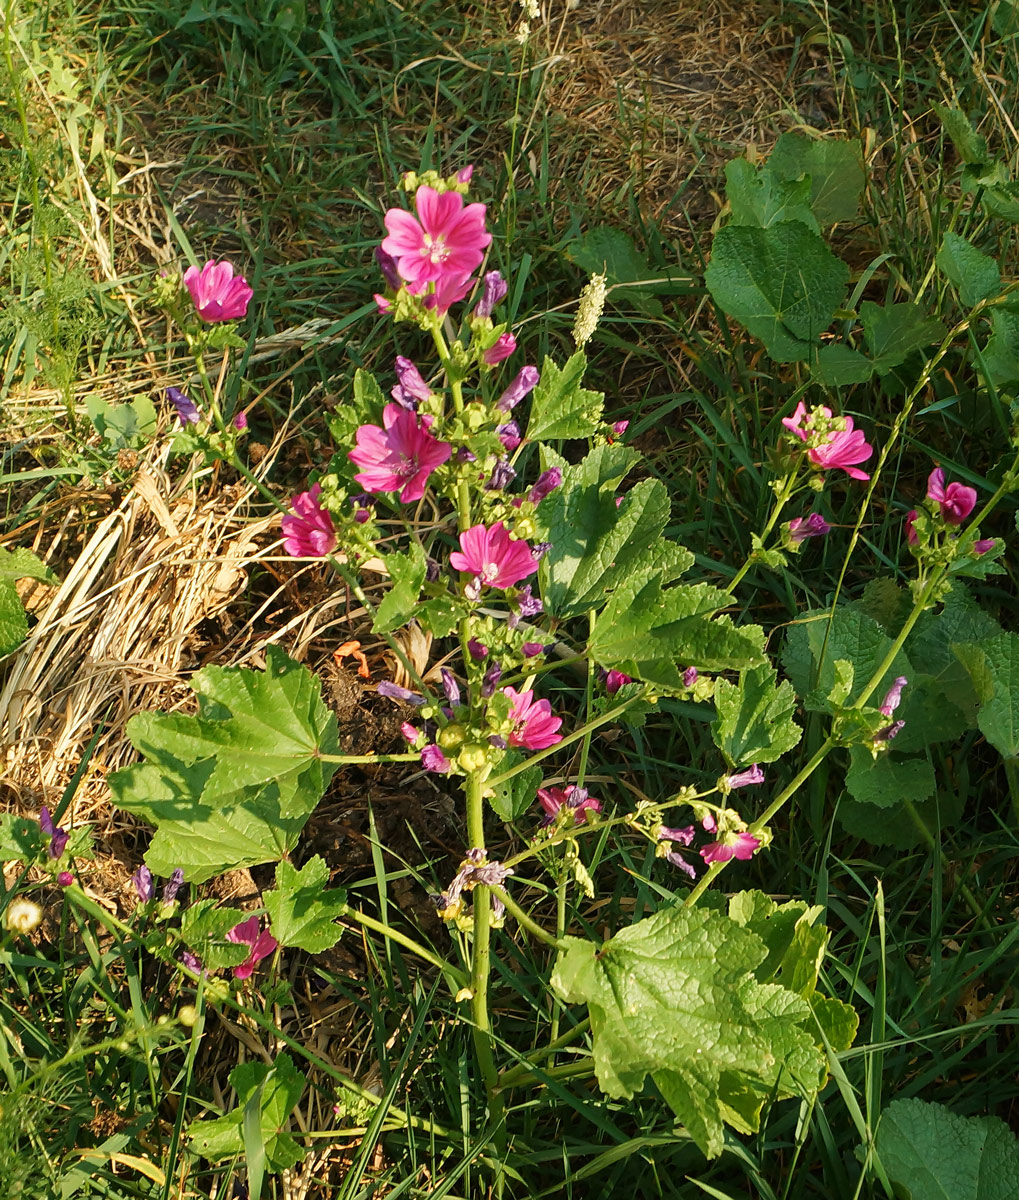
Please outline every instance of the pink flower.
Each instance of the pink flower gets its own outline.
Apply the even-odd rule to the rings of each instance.
[[[282,517],[281,526],[284,537],[284,550],[293,557],[325,557],[336,547],[337,540],[330,514],[319,505],[321,486],[316,482],[308,492],[295,496],[292,501],[292,513]]]
[[[747,832],[725,834],[721,840],[706,845],[699,850],[705,864],[726,862],[734,858],[741,860],[749,860],[760,845],[760,839]]]
[[[830,430],[825,434],[820,434],[814,428],[817,417],[821,417],[826,422],[833,418],[832,411],[825,405],[808,411],[801,401],[791,417],[783,418],[781,424],[802,441],[812,441],[823,435],[824,440],[807,448],[807,458],[819,470],[842,469],[852,478],[866,481],[871,477],[857,468],[855,464],[865,461],[872,455],[873,449],[866,441],[864,432],[854,429],[853,419],[845,416],[845,430]]]
[[[730,790],[760,784],[764,782],[765,776],[758,764],[754,764],[741,772],[727,776],[726,782]]]
[[[390,492],[399,490],[399,498],[403,503],[419,500],[423,494],[429,474],[451,456],[451,444],[439,441],[427,431],[433,422],[432,416],[419,417],[416,413],[403,409],[396,402],[385,405],[383,417],[384,429],[369,425],[361,425],[357,432],[357,447],[347,454],[351,461],[365,469],[353,477],[369,492]]]
[[[990,538],[988,539],[980,539],[975,542],[973,548],[975,554],[979,556],[985,554],[995,546],[996,539]]]
[[[492,240],[484,227],[486,206],[477,202],[464,207],[463,195],[450,190],[441,194],[430,187],[421,185],[415,195],[416,218],[402,209],[392,208],[385,215],[385,225],[389,235],[381,243],[382,250],[397,259],[397,268],[412,294],[420,294],[429,282],[437,282],[451,276],[462,281],[481,263],[484,250]]]
[[[247,920],[238,925],[227,933],[227,940],[240,944],[247,944],[250,948],[249,955],[243,963],[233,969],[234,977],[240,979],[249,978],[258,962],[273,953],[277,948],[278,944],[267,928],[263,931],[259,917],[253,915]]]
[[[529,544],[522,540],[511,540],[509,532],[501,521],[488,528],[480,523],[465,531],[460,538],[460,551],[450,554],[450,563],[457,571],[470,571],[484,585],[507,589],[536,571],[536,563]]]
[[[691,666],[684,671],[682,679],[684,687],[688,688],[692,688],[698,679],[698,672],[696,668]]]
[[[865,481],[871,477],[853,465],[867,460],[874,451],[866,441],[864,433],[853,428],[853,418],[845,417],[846,427],[844,431],[835,431],[830,434],[827,443],[808,450],[807,456],[811,463],[823,470],[840,469],[844,471],[852,478]]]
[[[889,689],[879,710],[884,715],[890,717],[900,704],[902,691],[907,684],[908,680],[905,676],[900,676],[895,679],[890,689]]]
[[[976,504],[977,494],[974,488],[954,482],[945,487],[943,469],[935,468],[929,476],[927,498],[938,503],[943,520],[949,525],[959,525],[970,515]]]
[[[918,545],[918,536],[914,528],[914,524],[918,514],[916,509],[912,509],[907,515],[904,522],[907,542],[910,545]]]
[[[538,789],[537,794],[541,806],[545,814],[540,826],[547,827],[553,823],[564,806],[573,813],[574,822],[578,824],[586,824],[588,810],[601,813],[601,801],[589,796],[587,789],[569,784],[565,789],[554,787]]]
[[[437,280],[434,285],[434,291],[423,299],[426,308],[435,310],[439,316],[444,316],[451,306],[464,298],[472,289],[476,282],[476,278],[470,275],[464,277],[449,275]]]
[[[621,687],[633,682],[632,678],[626,674],[615,669],[611,669],[606,672],[604,680],[604,685],[606,692],[610,695],[614,695],[619,691]]]
[[[562,740],[562,736],[557,732],[563,719],[552,715],[550,703],[546,700],[535,701],[533,690],[518,693],[511,687],[506,687],[501,690],[511,701],[509,716],[513,726],[508,738],[509,745],[534,750],[546,749]]]
[[[395,361],[395,372],[400,382],[390,391],[393,398],[402,408],[410,410],[417,409],[417,403],[430,400],[432,395],[431,390],[413,361],[406,357],[398,355]]]
[[[447,774],[451,768],[451,764],[437,744],[425,745],[421,752],[421,763],[424,770],[432,773]]]
[[[788,522],[788,534],[792,543],[799,544],[811,537],[825,536],[830,530],[830,526],[819,513],[812,513],[808,516],[795,518]]]
[[[497,269],[486,273],[483,278],[483,287],[482,296],[475,307],[474,316],[481,318],[489,318],[497,304],[504,298],[508,291],[508,284]]]
[[[490,366],[495,365],[512,355],[516,348],[516,339],[511,333],[503,333],[490,348],[484,351],[482,358],[484,363]]]
[[[200,272],[194,265],[184,273],[183,281],[190,294],[198,315],[204,322],[213,323],[241,318],[245,316],[253,291],[243,276],[235,276],[232,264],[226,260],[218,261],[208,260]]]

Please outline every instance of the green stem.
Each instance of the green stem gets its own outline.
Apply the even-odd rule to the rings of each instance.
[[[751,834],[758,834],[792,796],[797,792],[836,744],[829,736],[796,776],[779,794],[760,817],[747,828]],[[715,862],[691,891],[683,903],[688,907],[694,905],[711,883],[728,864],[724,862]]]
[[[775,505],[763,530],[760,535],[760,541],[762,545],[773,529],[784,507],[793,494],[794,489],[795,473],[790,473],[784,477],[775,493],[776,497]],[[728,591],[733,592],[756,560],[756,551],[752,551],[734,577],[725,585]]]
[[[532,934],[535,938],[554,949],[559,950],[560,946],[559,939],[550,934],[532,919],[525,912],[509,895],[503,888],[496,886],[491,890],[503,903],[508,911],[514,918],[520,926]]]
[[[402,946],[439,970],[446,977],[454,996],[467,982],[467,974],[447,961],[441,959],[430,950],[403,933],[357,909],[348,908],[342,915]]]
[[[401,754],[381,755],[374,754],[366,755],[332,755],[320,753],[315,756],[320,761],[344,765],[385,763],[390,762],[408,762],[420,760],[420,753],[415,751]]]
[[[946,572],[942,570],[934,573],[923,588],[909,616],[876,671],[851,707],[860,709],[885,677],[906,640],[936,589],[943,581]]]
[[[486,785],[490,788],[495,788],[553,754],[588,736],[590,732],[602,725],[615,721],[635,702],[644,698],[642,693],[589,721],[553,746],[537,753],[515,766],[488,780]]]
[[[503,1089],[515,1086],[520,1079],[530,1077],[530,1067],[567,1046],[590,1029],[590,1017],[582,1020],[556,1039],[524,1055],[525,1061],[500,1073],[500,1085]]]

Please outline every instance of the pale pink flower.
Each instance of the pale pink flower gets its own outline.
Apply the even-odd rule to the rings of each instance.
[[[385,405],[383,416],[384,429],[369,424],[358,427],[356,448],[348,453],[350,460],[364,469],[353,477],[368,493],[399,491],[399,499],[404,503],[419,500],[424,492],[428,477],[435,468],[448,460],[452,451],[450,444],[438,440],[428,432],[434,420],[430,415],[419,416],[395,403]]]
[[[474,315],[480,318],[490,318],[495,306],[504,298],[508,291],[508,284],[497,269],[486,273],[483,278],[483,287],[482,296],[475,307]]]
[[[392,397],[401,407],[409,410],[416,409],[419,402],[431,400],[432,393],[430,388],[411,359],[398,355],[395,361],[395,372],[400,382],[390,390]]]
[[[309,491],[295,496],[292,501],[292,513],[282,517],[281,526],[284,537],[283,545],[287,553],[295,557],[325,557],[336,547],[337,541],[330,513],[320,506],[321,486],[316,482]]]
[[[490,348],[484,351],[482,358],[484,363],[490,366],[495,365],[509,357],[516,351],[516,338],[510,333],[503,333]]]
[[[253,972],[257,963],[274,952],[279,945],[268,929],[261,930],[260,918],[254,915],[226,933],[227,940],[240,944],[247,944],[250,948],[248,958],[241,964],[233,968],[234,977],[240,979],[249,978]]]
[[[402,209],[392,208],[386,213],[385,222],[388,235],[381,243],[382,250],[397,259],[397,268],[412,294],[421,294],[429,282],[436,282],[451,276],[463,281],[481,263],[484,250],[492,240],[484,227],[486,205],[477,203],[464,206],[463,195],[454,191],[439,193],[429,186],[420,186],[415,195],[416,218]]]
[[[941,516],[946,523],[952,525],[959,525],[971,514],[976,504],[977,493],[974,488],[954,482],[945,487],[943,469],[935,468],[929,476],[927,498],[938,503]]]
[[[454,570],[471,572],[482,585],[503,588],[511,587],[534,572],[537,565],[527,541],[511,539],[508,531],[501,521],[488,528],[480,523],[465,531],[460,538],[460,551],[454,551],[449,558]]]
[[[557,732],[562,723],[562,718],[553,716],[549,701],[544,699],[535,702],[532,689],[518,693],[511,687],[506,687],[501,690],[511,701],[509,716],[513,726],[508,738],[509,746],[537,750],[546,749],[562,740],[562,735]]]
[[[889,689],[879,710],[884,715],[890,717],[900,704],[902,692],[908,681],[906,676],[899,676],[894,681],[890,689]]]
[[[741,860],[749,860],[760,845],[760,839],[747,832],[725,834],[720,840],[706,845],[699,850],[705,864],[726,862],[734,858]]]
[[[568,811],[572,812],[574,822],[578,824],[586,824],[588,811],[601,812],[602,807],[600,801],[589,795],[587,789],[569,784],[565,789],[557,787],[539,788],[537,794],[541,806],[545,814],[540,827],[547,827],[555,821],[564,805]]]
[[[747,786],[757,785],[764,782],[765,777],[763,772],[758,764],[754,764],[741,772],[730,775],[726,778],[727,786],[731,789],[736,789]]]
[[[183,282],[190,294],[198,315],[204,322],[213,323],[243,318],[254,292],[242,275],[235,276],[232,264],[226,260],[219,261],[209,260],[200,271],[196,266],[192,266],[184,273]]]

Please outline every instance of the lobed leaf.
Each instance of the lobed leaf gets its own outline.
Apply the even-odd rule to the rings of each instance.
[[[332,947],[340,938],[343,930],[334,923],[346,908],[346,890],[341,888],[327,889],[329,870],[322,858],[316,855],[298,871],[291,863],[284,861],[277,864],[275,875],[276,888],[263,894],[263,901],[269,916],[272,934],[282,946],[299,948],[312,953],[319,953]]]
[[[767,662],[741,671],[737,686],[721,678],[716,680],[714,696],[717,716],[711,727],[713,740],[732,767],[757,762],[767,763],[774,761],[797,745],[803,732],[792,719],[796,706],[796,697],[791,684],[787,680],[776,686],[777,672]]]

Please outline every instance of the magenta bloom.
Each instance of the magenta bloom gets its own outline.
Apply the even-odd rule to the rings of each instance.
[[[749,860],[760,845],[760,839],[747,832],[726,834],[721,840],[708,844],[701,848],[700,853],[706,864],[726,862],[734,858],[741,860]]]
[[[460,536],[460,551],[450,554],[450,563],[457,571],[469,571],[484,585],[507,589],[534,572],[537,564],[527,541],[511,539],[508,531],[501,521],[488,528],[479,523],[466,531]]]
[[[421,752],[421,763],[424,770],[434,773],[445,774],[451,770],[451,764],[437,744],[425,745]]]
[[[857,468],[855,464],[866,461],[873,452],[862,431],[854,429],[853,418],[845,417],[845,430],[830,430],[824,443],[810,447],[807,452],[808,460],[820,470],[841,469],[854,479],[867,480],[871,477]],[[781,423],[802,441],[806,441],[812,436],[817,436],[814,430],[815,414],[827,419],[832,419],[832,411],[825,405],[809,412],[801,401],[791,417],[783,418]]]
[[[977,494],[974,488],[954,482],[945,487],[943,469],[935,468],[929,476],[927,498],[938,503],[943,520],[949,525],[959,525],[971,514],[976,504]]]
[[[423,299],[426,308],[436,310],[439,316],[444,316],[451,306],[463,299],[473,288],[476,282],[476,278],[470,275],[462,277],[455,275],[447,275],[436,281],[434,285],[434,291]]]
[[[535,701],[533,690],[518,693],[511,687],[505,687],[501,691],[512,700],[509,718],[514,724],[508,739],[510,746],[536,750],[546,749],[562,740],[562,735],[558,731],[563,719],[552,715],[550,703],[546,700]]]
[[[988,539],[979,539],[974,543],[973,548],[975,554],[979,556],[984,554],[994,547],[996,539],[990,538]]]
[[[284,537],[283,545],[287,553],[295,557],[324,557],[336,547],[337,540],[330,514],[319,505],[321,486],[316,482],[308,492],[295,496],[292,501],[292,513],[282,517],[281,526]]]
[[[495,365],[509,357],[513,354],[516,348],[516,339],[511,333],[503,333],[490,348],[484,351],[482,358],[484,363],[490,366]]]
[[[508,284],[497,270],[487,272],[484,276],[482,296],[475,307],[474,315],[480,318],[490,318],[495,306],[506,296],[508,289]]]
[[[606,672],[604,680],[605,691],[610,695],[614,695],[624,686],[633,682],[632,678],[623,672],[615,669],[611,669]]]
[[[496,404],[496,408],[502,412],[509,412],[518,403],[527,396],[538,383],[540,376],[538,369],[532,365],[525,365],[502,394]]]
[[[277,949],[278,944],[267,927],[263,932],[259,917],[253,915],[248,919],[229,931],[226,936],[228,940],[238,944],[247,944],[250,948],[247,959],[233,970],[234,977],[240,979],[250,978],[258,962],[267,957]]]
[[[382,250],[396,259],[399,273],[411,293],[420,294],[429,282],[438,282],[451,276],[462,281],[481,263],[484,250],[492,240],[484,227],[486,206],[477,202],[464,207],[463,195],[450,191],[441,194],[427,186],[420,186],[415,195],[416,218],[402,209],[392,208],[385,215],[385,225],[389,235],[381,243]]]
[[[915,530],[914,525],[917,515],[917,510],[913,509],[907,515],[904,522],[905,526],[906,538],[909,545],[918,545],[918,536]]]
[[[369,425],[361,425],[357,432],[357,447],[347,454],[351,461],[365,469],[353,478],[369,492],[386,492],[399,491],[399,499],[405,503],[419,500],[424,492],[428,477],[435,468],[448,460],[452,451],[450,444],[439,441],[428,431],[434,419],[429,415],[421,416],[402,408],[396,403],[386,404],[383,415],[384,429]]]
[[[564,806],[573,813],[574,822],[578,824],[586,824],[588,810],[601,813],[601,802],[590,796],[586,788],[569,785],[564,789],[558,787],[538,788],[537,795],[541,806],[545,814],[540,827],[547,827],[553,823]]]
[[[200,272],[194,265],[184,273],[183,282],[190,294],[198,315],[204,322],[213,323],[243,318],[254,292],[242,275],[235,276],[232,264],[226,260],[216,261],[208,260]]]
[[[431,390],[413,361],[406,357],[398,355],[395,362],[395,369],[399,382],[391,391],[393,399],[402,407],[409,410],[416,409],[418,402],[431,400]]]
[[[698,679],[698,672],[696,668],[691,666],[684,671],[682,679],[684,687],[692,688]]]
[[[808,538],[824,536],[830,531],[830,526],[819,513],[812,513],[808,516],[795,518],[788,522],[788,531],[790,539],[794,544],[799,544]]]

